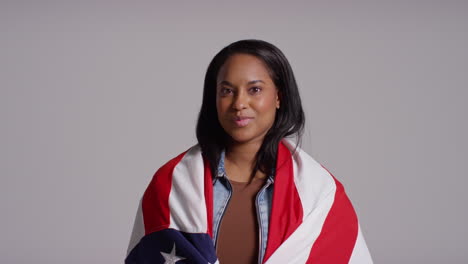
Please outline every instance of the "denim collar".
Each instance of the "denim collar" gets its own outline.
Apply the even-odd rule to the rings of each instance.
[[[217,174],[215,178],[214,176],[213,183],[215,182],[217,178],[222,178],[226,174],[225,167],[225,149],[223,149],[220,154],[220,158],[219,160]],[[270,183],[274,183],[275,168],[272,169],[272,174],[268,176],[268,181],[270,181]]]

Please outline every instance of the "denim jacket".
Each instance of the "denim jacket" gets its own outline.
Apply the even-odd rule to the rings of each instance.
[[[223,150],[220,156],[220,160],[218,166],[218,171],[216,177],[213,177],[213,198],[214,202],[213,213],[213,242],[216,249],[217,243],[217,237],[221,220],[229,202],[232,192],[232,187],[226,175],[226,172],[224,166],[225,151]],[[271,207],[273,194],[274,172],[270,175],[269,175],[264,185],[257,194],[255,203],[257,214],[257,219],[259,226],[259,241],[258,264],[262,263],[264,258],[268,235],[269,220],[271,213]]]

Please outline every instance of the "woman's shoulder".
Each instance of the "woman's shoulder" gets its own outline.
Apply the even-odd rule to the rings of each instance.
[[[194,144],[188,148],[169,159],[163,162],[163,165],[160,166],[158,170],[163,170],[172,169],[176,166],[182,163],[186,163],[189,161],[193,161],[194,157],[195,158],[201,157],[201,149],[198,144]]]
[[[300,197],[304,201],[309,201],[311,208],[315,207],[317,203],[329,196],[334,194],[338,191],[344,190],[342,185],[327,168],[320,163],[313,157],[301,148],[296,146],[294,142],[290,140],[285,139],[281,142],[290,150],[291,154],[295,185]]]
[[[151,194],[166,199],[170,191],[174,185],[181,186],[185,185],[189,177],[191,182],[198,182],[200,185],[203,180],[204,170],[204,165],[200,147],[196,144],[195,144],[166,161],[158,168],[151,178],[144,193],[147,198]]]
[[[157,169],[155,174],[158,174],[159,171],[172,171],[177,166],[188,166],[190,162],[191,163],[197,160],[197,159],[201,159],[201,149],[198,143],[197,143],[184,150],[173,156],[170,159],[163,161],[162,165]]]

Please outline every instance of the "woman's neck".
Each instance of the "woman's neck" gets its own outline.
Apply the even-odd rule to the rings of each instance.
[[[262,142],[251,142],[253,143],[239,144],[232,144],[227,148],[225,158],[225,168],[229,179],[236,181],[243,182],[247,182],[251,180],[251,176],[255,163],[256,155],[261,146]]]

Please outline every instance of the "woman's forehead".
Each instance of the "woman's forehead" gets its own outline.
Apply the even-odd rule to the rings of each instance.
[[[218,85],[222,83],[228,84],[232,84],[232,82],[236,82],[251,83],[261,81],[265,83],[267,82],[271,82],[271,80],[268,69],[262,60],[252,55],[244,54],[235,54],[228,58],[222,66],[219,71],[217,77],[217,83]]]

